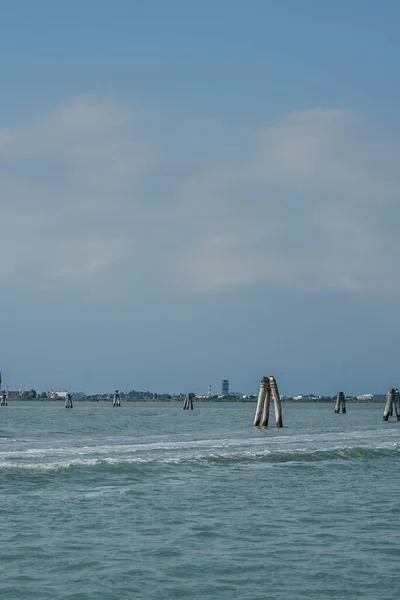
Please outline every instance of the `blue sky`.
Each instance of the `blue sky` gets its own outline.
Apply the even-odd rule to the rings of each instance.
[[[222,378],[229,378],[232,391],[255,392],[262,375],[275,374],[283,394],[381,392],[398,383],[398,295],[400,150],[398,3],[393,1],[255,0],[181,1],[87,0],[65,2],[6,0],[0,3],[0,39],[2,90],[0,97],[0,202],[2,225],[0,320],[2,343],[0,362],[4,385],[11,388],[70,388],[88,392],[124,389],[205,393],[209,382],[217,392]]]

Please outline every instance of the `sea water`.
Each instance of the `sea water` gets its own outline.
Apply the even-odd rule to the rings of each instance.
[[[0,599],[77,600],[171,599],[232,600],[357,599],[390,600],[400,596],[400,422],[382,422],[383,404],[348,405],[348,414],[333,414],[333,404],[283,404],[284,429],[269,428],[253,428],[255,403],[196,403],[193,411],[183,411],[180,403],[124,403],[121,408],[113,408],[110,403],[75,403],[73,410],[66,410],[60,402],[11,402],[0,410]]]

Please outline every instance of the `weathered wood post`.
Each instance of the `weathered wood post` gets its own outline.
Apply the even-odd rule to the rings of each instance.
[[[7,406],[7,395],[6,391],[2,390],[1,395],[0,406]],[[1,389],[2,379],[2,375],[0,370],[0,391]]]
[[[185,397],[183,407],[184,410],[189,410],[189,409],[193,410],[193,399],[194,395],[193,393],[189,393],[185,395]]]
[[[267,427],[269,422],[270,405],[271,397],[271,390],[270,381],[268,377],[266,379],[266,392],[265,396],[262,416],[261,421],[261,426]]]
[[[389,416],[396,416],[396,420],[400,422],[400,394],[398,389],[391,388],[386,395],[386,403],[384,411],[383,420],[388,422]]]
[[[400,393],[398,389],[396,389],[395,392],[394,404],[394,408],[397,420],[398,421],[400,421]]]
[[[113,398],[113,407],[121,407],[120,396],[119,392],[120,391],[116,390],[114,395]]]
[[[269,387],[269,382],[267,377],[263,377],[261,381],[260,386],[257,403],[255,416],[253,424],[255,426],[259,426],[261,419],[261,414],[265,400],[267,391]]]
[[[69,393],[67,393],[65,403],[65,408],[73,408],[72,397],[73,396]]]
[[[255,416],[253,424],[255,426],[267,426],[269,419],[270,402],[271,396],[274,402],[276,426],[280,428],[283,427],[281,403],[278,387],[275,379],[272,375],[267,377],[263,377],[260,384]]]
[[[343,392],[339,392],[337,395],[335,407],[334,412],[338,414],[342,409],[342,413],[345,414],[346,412],[346,407],[345,396]]]
[[[384,422],[389,420],[389,416],[393,416],[393,409],[395,405],[395,408],[397,419],[398,417],[397,411],[397,407],[395,404],[396,398],[396,390],[392,387],[386,394],[386,402],[384,410],[383,418]]]
[[[275,415],[276,426],[279,428],[283,428],[282,412],[281,405],[281,401],[277,384],[275,378],[272,376],[270,376],[269,379],[271,391],[272,396],[274,401]]]

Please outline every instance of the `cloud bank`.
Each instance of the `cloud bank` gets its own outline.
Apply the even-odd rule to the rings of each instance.
[[[267,283],[273,288],[314,293],[327,290],[379,293],[398,289],[396,270],[399,247],[397,232],[400,180],[400,135],[375,122],[348,111],[316,109],[291,113],[245,133],[233,124],[205,122],[201,130],[185,122],[163,123],[131,105],[114,100],[81,96],[17,129],[0,130],[0,193],[3,249],[0,269],[2,284],[60,290],[73,289],[88,293],[133,292],[144,288],[210,292]]]

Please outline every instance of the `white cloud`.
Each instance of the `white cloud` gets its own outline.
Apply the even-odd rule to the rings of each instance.
[[[207,132],[213,141],[212,125],[206,123],[201,132],[201,143],[172,144],[165,125],[163,137],[136,108],[113,101],[86,97],[78,98],[19,130],[0,131],[0,192],[3,252],[0,267],[2,281],[27,281],[41,287],[69,287],[100,290],[181,285],[189,289],[212,290],[263,283],[288,289],[384,290],[397,289],[396,272],[399,250],[396,224],[399,219],[400,137],[356,114],[338,110],[312,110],[294,113],[261,127],[246,137],[230,128],[225,147],[221,123],[218,152],[206,149]],[[169,126],[177,139],[185,140],[185,132],[197,130],[177,121]],[[232,139],[239,151],[232,150]]]
[[[279,121],[261,129],[249,151],[247,161],[222,171],[214,170],[189,182],[185,191],[193,206],[197,204],[205,232],[207,228],[207,215],[214,215],[209,234],[198,241],[197,249],[187,262],[186,269],[198,285],[211,288],[268,281],[270,285],[296,289],[377,290],[398,288],[396,270],[400,247],[393,224],[399,220],[399,193],[400,175],[397,167],[400,157],[400,140],[372,123],[348,112],[333,110],[311,110],[289,115]]]
[[[153,167],[154,161],[145,143],[136,132],[135,111],[113,102],[106,102],[90,97],[76,99],[22,130],[0,132],[0,188],[3,240],[7,250],[0,264],[0,273],[16,280],[33,275],[37,284],[48,286],[52,282],[88,286],[128,251],[129,241],[126,237],[126,218],[134,218],[134,197],[149,168]],[[119,235],[117,214],[124,222],[123,235]]]

